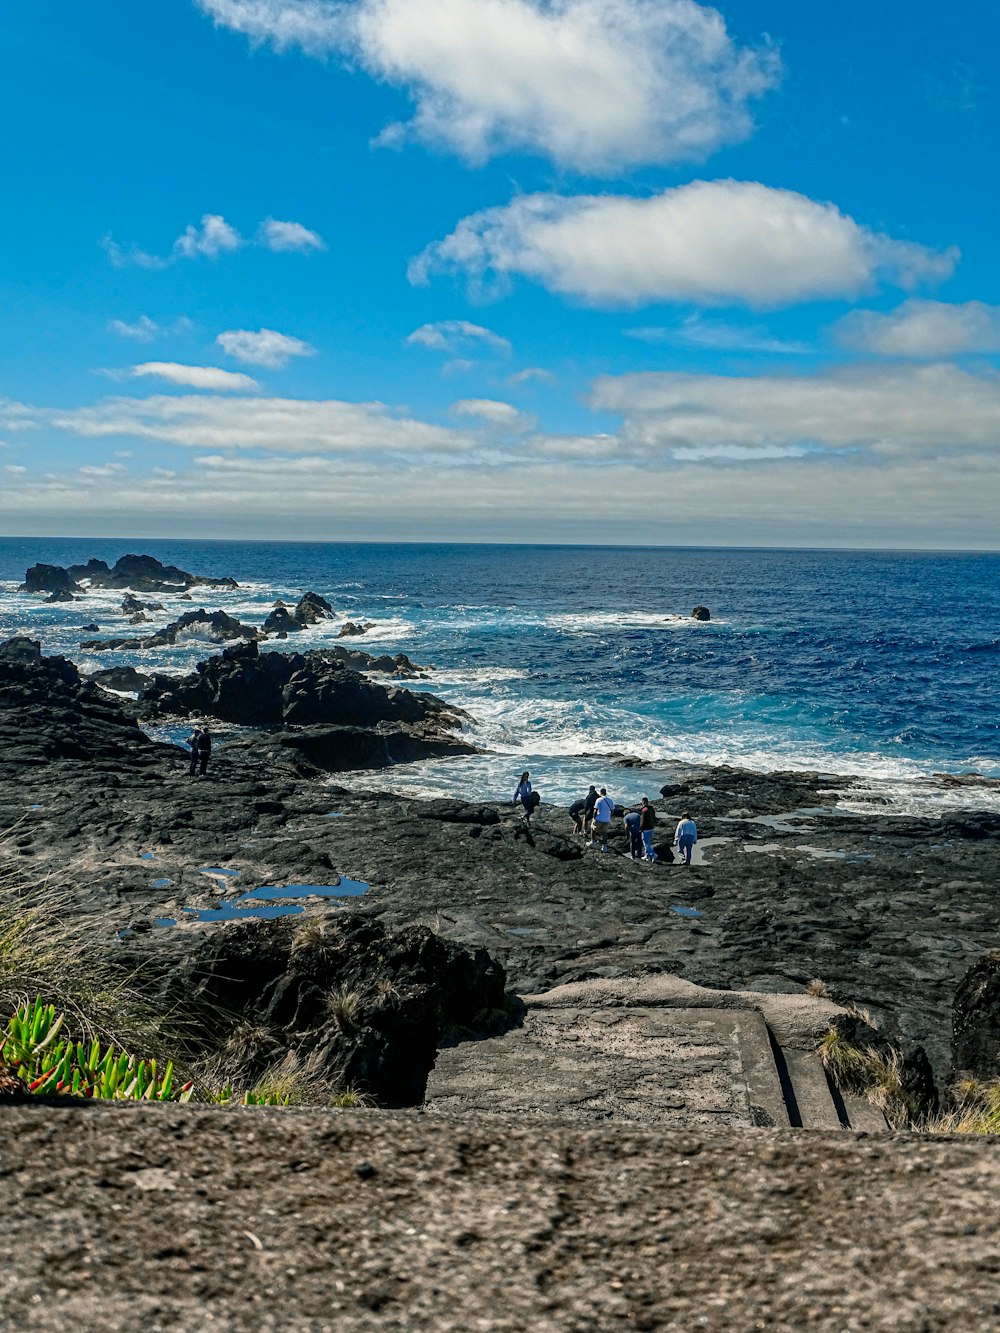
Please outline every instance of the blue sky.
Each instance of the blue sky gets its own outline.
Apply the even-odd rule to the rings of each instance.
[[[1000,287],[996,246],[999,24],[986,1],[962,5],[947,23],[931,7],[849,0],[830,11],[785,0],[708,8],[686,0],[202,0],[91,5],[7,6],[0,78],[4,201],[0,222],[0,532],[13,533],[997,548],[1000,495]]]

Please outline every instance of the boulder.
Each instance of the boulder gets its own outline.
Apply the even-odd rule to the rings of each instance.
[[[222,588],[235,588],[239,586],[236,581],[228,577],[218,578],[194,575],[175,566],[165,565],[152,556],[127,554],[123,556],[110,568],[104,560],[92,559],[85,564],[70,566],[68,576],[77,581],[86,580],[91,588],[129,589],[142,592],[168,592],[181,593],[194,586]]]
[[[92,673],[89,679],[103,688],[118,692],[132,693],[140,695],[151,682],[153,677],[130,666],[117,666]]]
[[[409,677],[424,677],[434,668],[414,664],[404,652],[393,655],[385,654],[374,656],[357,649],[349,649],[338,645],[321,651],[325,660],[342,662],[354,670],[365,673],[389,674],[404,678]]]
[[[308,590],[296,605],[293,614],[295,619],[302,625],[314,624],[332,615],[333,609],[330,603],[314,592]]]
[[[710,611],[707,607],[699,605],[692,609],[691,618],[700,621],[708,621],[712,618]]]
[[[32,640],[26,636],[16,636],[10,639],[0,643],[0,661],[4,662],[24,664],[35,664],[41,662],[42,658],[40,641]]]
[[[76,598],[73,593],[66,589],[59,589],[49,594],[45,599],[47,604],[57,603],[74,602]]]
[[[282,634],[286,637],[289,632],[301,632],[305,626],[284,607],[276,607],[268,615],[264,622],[262,629],[265,634],[274,635]]]
[[[338,634],[337,638],[357,636],[362,635],[375,626],[375,622],[347,622],[341,629]]]
[[[123,599],[121,607],[122,612],[129,615],[133,615],[147,611],[160,611],[164,610],[163,604],[154,602],[145,603],[140,600],[130,593],[127,593]]]
[[[100,632],[100,625],[96,623],[90,623],[80,626],[80,632],[92,633],[96,633]]]
[[[66,569],[51,564],[39,563],[26,570],[25,582],[19,587],[19,591],[38,594],[45,593],[67,592],[71,594],[80,591],[78,584]]]

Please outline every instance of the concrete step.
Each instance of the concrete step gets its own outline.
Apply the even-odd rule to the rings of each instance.
[[[888,1132],[888,1126],[882,1111],[865,1098],[845,1095],[843,1101],[850,1123],[851,1129],[858,1132],[877,1133],[884,1133]]]
[[[824,1067],[818,1055],[806,1051],[783,1049],[782,1054],[794,1097],[801,1127],[807,1129],[839,1129],[843,1128],[830,1088]]]
[[[736,1032],[752,1121],[755,1125],[787,1128],[791,1122],[773,1052],[771,1034],[761,1014],[753,1010],[740,1011]]]

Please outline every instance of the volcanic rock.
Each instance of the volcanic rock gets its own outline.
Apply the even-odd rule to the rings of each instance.
[[[367,1093],[384,1106],[413,1106],[422,1103],[427,1077],[444,1034],[484,1035],[508,1027],[504,970],[482,949],[468,950],[418,925],[392,933],[376,920],[356,915],[295,926],[282,921],[237,924],[202,935],[195,950],[179,932],[161,935],[154,950],[137,953],[135,962],[164,970],[163,1012],[184,1012],[189,1022],[204,1016],[202,1030],[212,1033],[212,1044],[222,1044],[231,1032],[249,1027],[262,1035],[245,1049],[243,1075],[251,1084],[276,1062],[288,1057],[326,1081]]]
[[[993,951],[973,965],[964,976],[956,992],[952,1020],[952,1061],[956,1077],[969,1076],[986,1083],[1000,1079],[1000,952]]]
[[[128,592],[123,599],[121,609],[123,613],[132,615],[148,611],[160,611],[164,610],[163,604],[155,602],[151,602],[145,603]]]
[[[385,654],[374,656],[360,650],[350,649],[338,645],[328,649],[318,650],[326,660],[342,662],[353,670],[365,673],[392,674],[402,677],[423,677],[434,668],[414,664],[404,652],[393,655]]]
[[[67,589],[59,589],[49,594],[45,599],[47,604],[72,602],[76,600],[74,594]]]
[[[76,582],[66,569],[51,564],[39,563],[27,569],[24,583],[20,586],[19,591],[39,594],[65,591],[71,593],[80,591]]]
[[[307,591],[299,601],[293,612],[294,618],[302,625],[314,624],[332,615],[333,611],[331,604],[315,592]]]
[[[81,643],[81,648],[90,651],[142,650],[172,645],[179,641],[192,640],[219,643],[239,639],[256,640],[259,633],[256,628],[246,625],[222,611],[208,612],[202,608],[196,611],[187,612],[160,631],[146,637],[124,638],[85,641]]]
[[[118,692],[141,694],[152,681],[153,677],[130,666],[117,666],[92,673],[88,678],[103,688]]]
[[[339,632],[337,638],[349,637],[362,635],[375,626],[375,622],[346,622]]]
[[[691,618],[701,621],[708,621],[712,618],[710,611],[707,607],[699,605],[694,608],[691,613]]]
[[[194,673],[165,687],[147,690],[145,698],[149,714],[198,714],[247,725],[308,724],[334,724],[370,728],[381,722],[422,723],[434,718],[455,726],[464,715],[429,694],[416,694],[398,687],[387,688],[370,681],[340,663],[327,661],[322,654],[259,653],[256,641],[228,648],[221,655],[199,664]]]
[[[61,657],[28,657],[24,640],[14,640],[0,646],[0,761],[4,767],[40,765],[52,760],[75,759],[120,761],[126,751],[133,762],[144,762],[163,749],[145,736],[134,719],[127,716],[118,704],[82,677],[72,663]]]
[[[142,592],[182,592],[195,586],[222,588],[238,588],[236,581],[228,577],[218,578],[194,575],[175,566],[165,565],[150,555],[123,555],[110,569],[104,560],[91,559],[86,565],[72,565],[67,572],[69,577],[75,581],[88,580],[90,587],[119,588]]]
[[[305,626],[283,607],[277,607],[269,613],[262,626],[263,633],[269,635],[286,635],[290,632],[301,632]]]

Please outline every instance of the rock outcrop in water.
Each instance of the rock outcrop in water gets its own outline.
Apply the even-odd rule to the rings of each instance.
[[[454,726],[465,716],[433,696],[376,684],[322,653],[259,652],[255,641],[228,648],[221,655],[199,664],[195,672],[183,678],[147,689],[143,699],[145,716],[202,715],[236,723],[255,726],[332,724],[373,727],[380,723],[423,723],[433,719]]]
[[[135,592],[160,593],[182,593],[193,587],[235,588],[239,585],[230,577],[217,578],[195,575],[171,565],[165,565],[150,555],[123,555],[111,568],[104,560],[95,559],[65,568],[47,564],[38,564],[28,569],[20,591],[37,593],[66,591],[71,594],[82,592],[84,583],[89,588],[129,589]]]
[[[260,632],[254,627],[246,625],[222,611],[209,612],[202,608],[184,614],[161,630],[151,635],[82,641],[80,647],[88,651],[138,651],[170,646],[182,641],[221,643],[237,640],[257,640]]]

